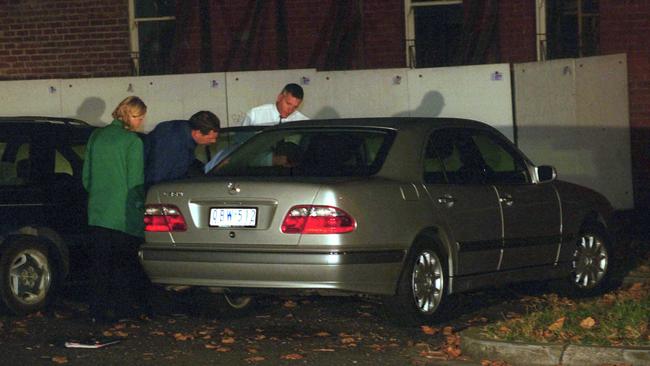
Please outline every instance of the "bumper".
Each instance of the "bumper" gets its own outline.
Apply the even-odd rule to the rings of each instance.
[[[150,248],[143,247],[140,251],[140,258],[144,268],[152,282],[160,284],[234,288],[249,288],[313,290],[334,290],[373,294],[393,295],[400,274],[405,252],[400,250],[390,251],[358,252],[246,252],[168,249]]]

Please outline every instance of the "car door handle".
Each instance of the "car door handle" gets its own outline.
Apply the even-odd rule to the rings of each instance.
[[[440,197],[437,198],[438,203],[446,205],[447,207],[451,207],[455,204],[456,200],[454,197],[449,194],[445,194]]]
[[[514,200],[513,200],[511,195],[507,194],[506,194],[499,196],[499,201],[507,206],[511,206],[514,204]]]

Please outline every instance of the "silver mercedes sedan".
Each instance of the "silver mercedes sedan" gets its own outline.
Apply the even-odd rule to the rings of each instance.
[[[387,308],[402,321],[415,324],[439,320],[451,294],[520,281],[564,279],[575,293],[592,293],[604,288],[609,281],[613,238],[608,234],[613,208],[603,196],[587,188],[558,180],[553,166],[535,165],[496,129],[476,121],[447,118],[370,118],[303,121],[283,124],[258,133],[229,154],[204,177],[158,184],[148,191],[146,203],[146,243],[141,247],[140,258],[153,283],[178,286],[199,286],[223,293],[233,308],[247,308],[254,294],[290,290],[328,294],[352,293],[382,295]]]

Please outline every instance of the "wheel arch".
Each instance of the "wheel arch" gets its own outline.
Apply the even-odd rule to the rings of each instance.
[[[404,258],[409,258],[413,250],[417,245],[428,244],[433,245],[435,249],[437,249],[440,255],[444,256],[446,274],[449,279],[454,271],[456,258],[450,242],[445,232],[440,227],[432,226],[423,229],[416,235],[408,249]],[[405,268],[403,266],[400,272],[399,279],[403,276]],[[450,286],[447,286],[446,291],[450,292]],[[397,283],[395,287],[397,290]]]

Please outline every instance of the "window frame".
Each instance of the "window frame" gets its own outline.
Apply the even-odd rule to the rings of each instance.
[[[422,1],[416,0],[404,0],[405,29],[406,42],[405,51],[405,59],[407,67],[416,69],[417,65],[416,53],[417,55],[416,45],[415,22],[415,9],[419,7],[439,6],[463,4],[463,0],[426,0]]]
[[[176,16],[146,17],[136,17],[136,0],[129,0],[128,4],[129,16],[130,50],[130,55],[133,65],[133,71],[135,76],[139,76],[141,73],[141,62],[139,42],[140,41],[139,28],[139,24],[144,23],[151,22],[176,21]]]

